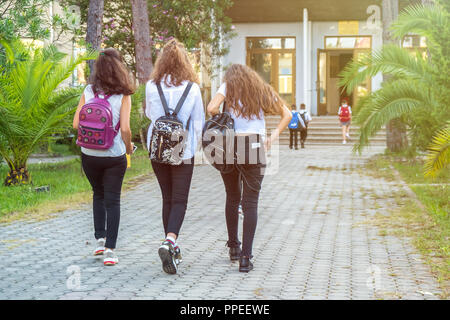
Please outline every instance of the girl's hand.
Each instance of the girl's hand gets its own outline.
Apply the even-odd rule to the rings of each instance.
[[[265,151],[268,152],[270,149],[272,144],[272,140],[269,136],[269,138],[265,139],[264,144]]]
[[[126,147],[126,153],[129,155],[133,154],[134,144],[132,141],[131,144],[127,146]]]

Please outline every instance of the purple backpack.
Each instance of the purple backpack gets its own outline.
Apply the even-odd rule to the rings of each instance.
[[[109,95],[104,95],[104,98],[100,98],[96,92],[95,97],[89,100],[82,107],[79,114],[79,123],[77,145],[85,148],[92,149],[103,150],[111,148],[114,143],[114,139],[117,134],[120,127],[120,120],[114,128],[113,125],[113,115],[111,106],[107,99],[111,96]]]

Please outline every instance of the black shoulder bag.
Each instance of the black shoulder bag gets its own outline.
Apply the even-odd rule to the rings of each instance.
[[[234,149],[234,136],[235,138],[234,122],[230,113],[226,111],[226,103],[224,103],[223,112],[215,115],[205,122],[202,133],[202,145],[204,153],[209,163],[218,170],[223,173],[227,173],[232,171],[234,167],[235,154]]]

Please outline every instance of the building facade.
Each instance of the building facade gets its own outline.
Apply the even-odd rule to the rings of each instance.
[[[237,0],[227,14],[232,18],[236,37],[232,38],[228,44],[230,50],[229,54],[221,58],[220,64],[225,67],[233,63],[246,64],[255,70],[276,89],[289,105],[294,104],[298,107],[301,103],[305,103],[312,115],[336,115],[341,100],[346,97],[352,106],[360,97],[381,86],[382,78],[381,74],[368,80],[348,95],[338,84],[338,76],[349,61],[381,48],[382,44],[381,1],[364,0]],[[223,72],[210,84],[213,95],[220,84]]]

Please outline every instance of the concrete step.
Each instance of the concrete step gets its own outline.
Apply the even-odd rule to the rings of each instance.
[[[308,136],[306,142],[307,144],[316,145],[333,145],[342,144],[342,130],[337,116],[321,116],[319,117],[313,117],[308,128]],[[371,145],[386,145],[386,131],[383,127],[376,135],[369,140]],[[266,119],[266,127],[269,133],[276,128],[281,118],[277,116],[269,116],[264,119]],[[355,125],[350,125],[350,134],[351,140],[347,141],[350,144],[354,143],[358,138],[358,131],[359,127]],[[285,145],[289,144],[289,130],[285,130],[280,136],[279,141],[281,145]]]

